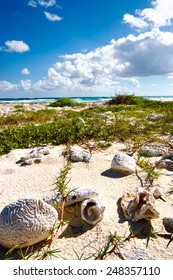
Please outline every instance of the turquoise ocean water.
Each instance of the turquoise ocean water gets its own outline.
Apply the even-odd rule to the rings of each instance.
[[[59,99],[60,97],[41,97],[37,98],[0,98],[0,103],[20,103],[18,104],[25,103],[48,103],[53,102]],[[100,96],[102,97],[95,97],[91,96],[93,97],[69,97],[72,99],[78,102],[102,102],[107,101],[113,97],[104,96],[106,97]],[[173,96],[143,96],[143,97],[154,100],[167,101],[173,101]]]
[[[61,98],[62,97],[40,97],[38,98],[0,98],[0,103],[48,103],[53,102]],[[72,99],[78,102],[99,102],[106,101],[110,99],[110,97],[69,97]]]

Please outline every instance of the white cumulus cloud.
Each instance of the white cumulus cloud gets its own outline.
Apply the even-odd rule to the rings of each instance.
[[[132,27],[139,28],[137,29],[142,29],[148,27],[148,23],[146,21],[139,17],[136,17],[130,14],[125,14],[123,18],[124,23],[126,23],[130,25]]]
[[[62,88],[70,90],[86,90],[113,89],[118,84],[122,84],[126,86],[131,86],[135,88],[139,88],[140,84],[138,80],[139,77],[160,76],[164,75],[167,76],[171,73],[173,73],[173,33],[160,31],[157,27],[150,31],[142,33],[136,36],[131,34],[126,37],[119,38],[118,40],[112,40],[108,45],[98,48],[93,51],[86,53],[80,53],[65,55],[60,57],[63,61],[55,63],[48,71],[47,77],[37,82],[34,86],[38,89],[51,89]]]
[[[151,2],[152,6],[152,8],[148,8],[141,11],[139,13],[140,16],[147,21],[152,22],[156,28],[157,27],[158,27],[170,25],[173,19],[173,1],[171,0],[156,0]]]
[[[150,0],[151,2],[151,8],[147,8],[142,10],[138,10],[136,11],[137,17],[134,16],[129,14],[125,14],[124,17],[124,22],[129,24],[130,26],[140,28],[146,28],[147,26],[156,27],[162,27],[171,25],[173,22],[173,1],[171,0],[156,0],[152,1]]]
[[[157,27],[150,31],[141,33],[137,35],[130,35],[112,41],[106,45],[89,52],[69,54],[60,57],[60,59],[53,66],[48,69],[47,76],[34,83],[29,80],[22,80],[18,86],[18,87],[26,90],[52,90],[56,89],[71,90],[88,90],[92,91],[111,90],[118,86],[125,89],[132,88],[140,88],[139,77],[164,76],[170,78],[173,76],[173,33],[160,31]],[[18,85],[11,84],[7,82],[1,82],[1,87],[12,89]]]
[[[165,75],[173,71],[173,58],[171,54],[173,51],[173,33],[169,32],[161,32],[159,29],[155,28],[149,32],[142,33],[137,36],[130,35],[125,38],[114,41],[114,47],[115,53],[119,60],[125,67],[120,75],[124,76],[142,76],[161,75]]]
[[[55,14],[47,13],[49,12],[44,12],[45,15],[48,20],[53,21],[59,21],[63,20],[63,18]]]
[[[5,91],[16,90],[20,87],[16,84],[14,84],[4,80],[2,81],[0,81],[0,91]]]
[[[21,80],[20,82],[22,89],[25,89],[23,90],[28,91],[32,89],[32,81],[30,80]]]
[[[22,69],[21,73],[25,75],[29,75],[30,73],[28,69],[29,68],[26,68]]]
[[[29,46],[24,42],[22,41],[10,40],[12,41],[7,41],[5,42],[5,46],[1,47],[0,48],[1,51],[10,52],[14,52],[21,53],[26,52],[30,50]]]

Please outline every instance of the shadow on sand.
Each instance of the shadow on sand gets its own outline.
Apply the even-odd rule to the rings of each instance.
[[[137,238],[148,238],[151,234],[151,232],[153,228],[150,220],[142,219],[136,222],[128,221],[129,227],[129,231],[133,233]],[[121,198],[119,198],[117,202],[117,210],[119,218],[119,223],[123,223],[127,221],[127,220],[124,215],[123,211],[121,207]]]
[[[127,176],[131,174],[127,173],[124,173],[116,172],[111,169],[108,169],[104,171],[100,174],[103,176],[111,178],[122,178]]]

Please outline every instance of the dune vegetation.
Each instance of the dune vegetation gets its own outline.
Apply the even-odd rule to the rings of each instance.
[[[173,106],[172,102],[163,102],[150,100],[132,95],[120,95],[102,104],[102,106],[77,106],[72,103],[68,110],[56,110],[51,104],[47,105],[47,109],[35,111],[29,111],[18,107],[6,116],[0,116],[0,154],[8,153],[11,150],[18,148],[25,148],[35,146],[51,144],[55,145],[71,143],[86,143],[91,140],[120,141],[122,142],[129,141],[135,145],[146,142],[155,141],[169,142],[169,138],[173,133]],[[78,107],[78,111],[73,109]],[[83,123],[79,120],[82,119]]]

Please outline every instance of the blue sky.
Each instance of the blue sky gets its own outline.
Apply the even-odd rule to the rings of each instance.
[[[173,95],[173,0],[167,0],[74,0],[0,0],[0,23],[1,27],[0,46],[0,98],[10,97],[73,96],[111,96],[117,93],[135,93],[139,95]]]

